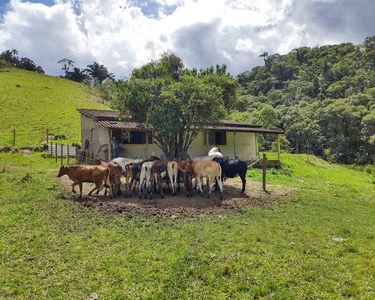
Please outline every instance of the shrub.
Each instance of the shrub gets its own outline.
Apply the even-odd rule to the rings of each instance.
[[[55,156],[49,152],[45,152],[47,153],[42,153],[41,156],[43,158],[54,158]]]
[[[9,153],[11,151],[11,147],[7,146],[6,146],[2,148],[1,147],[0,152],[6,153]]]
[[[72,145],[73,147],[77,147],[77,149],[81,149],[81,145],[78,143],[73,143]]]

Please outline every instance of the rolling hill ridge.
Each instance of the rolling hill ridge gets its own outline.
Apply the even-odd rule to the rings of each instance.
[[[47,128],[50,134],[57,135],[65,135],[66,139],[64,143],[68,144],[80,142],[80,116],[76,108],[83,108],[108,109],[106,105],[99,103],[98,99],[90,87],[82,84],[67,80],[62,78],[49,76],[19,69],[12,68],[7,70],[2,69],[0,73],[0,147],[13,146],[13,129],[15,129],[16,135],[16,140],[15,147],[35,146],[44,142]]]

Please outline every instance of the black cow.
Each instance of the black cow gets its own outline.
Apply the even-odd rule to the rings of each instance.
[[[222,171],[222,181],[226,178],[233,178],[239,175],[241,179],[242,183],[242,188],[241,193],[244,193],[246,185],[246,177],[247,167],[246,162],[242,161],[238,159],[233,159],[225,160],[222,158],[217,158],[217,157],[212,159],[212,160],[217,162],[221,165]]]

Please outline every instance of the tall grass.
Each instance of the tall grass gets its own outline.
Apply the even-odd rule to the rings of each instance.
[[[36,154],[31,159],[16,155],[0,154],[0,163],[5,167],[0,175],[0,298],[33,299],[84,299],[94,291],[102,299],[328,299],[370,299],[374,297],[375,285],[375,186],[370,182],[371,174],[325,163],[319,159],[298,155],[282,155],[283,170],[268,172],[268,188],[271,193],[275,185],[292,187],[295,191],[291,197],[271,206],[246,208],[240,213],[227,213],[219,216],[205,215],[189,220],[174,219],[162,220],[104,214],[97,210],[86,208],[63,195],[61,186],[53,179],[58,169],[53,160],[44,160]],[[254,169],[248,173],[248,180],[260,180],[262,171]]]

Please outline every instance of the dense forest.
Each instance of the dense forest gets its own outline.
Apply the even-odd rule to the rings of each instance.
[[[281,140],[283,150],[295,153],[312,153],[334,162],[363,164],[375,161],[375,36],[366,38],[360,46],[349,43],[322,46],[297,48],[285,55],[263,53],[264,66],[258,66],[237,76],[236,80],[228,73],[225,65],[198,70],[185,68],[180,58],[172,52],[164,53],[159,60],[150,62],[139,69],[135,69],[127,80],[114,80],[113,74],[108,71],[106,67],[95,62],[84,69],[76,68],[73,61],[65,58],[57,62],[62,65],[63,78],[89,84],[98,90],[98,97],[115,108],[122,110],[132,110],[123,87],[131,88],[137,80],[136,91],[145,89],[143,85],[157,86],[157,98],[149,90],[147,98],[163,99],[163,92],[172,93],[174,98],[184,98],[171,88],[172,84],[186,80],[188,76],[222,89],[223,96],[219,105],[227,111],[225,118],[258,124],[268,128],[282,128],[286,133]],[[0,54],[0,68],[7,65],[43,73],[43,69],[28,58],[19,58],[17,50],[7,51]],[[276,145],[270,138],[261,136],[260,146],[266,151]],[[179,72],[177,78],[174,69],[177,62]],[[159,106],[146,104],[146,110]],[[145,81],[139,86],[140,79]],[[144,99],[139,100],[138,106]]]
[[[283,142],[284,149],[297,153],[314,153],[331,161],[347,163],[368,163],[374,161],[375,136],[375,36],[365,38],[363,43],[359,45],[348,43],[333,45],[297,48],[285,55],[263,53],[259,56],[264,57],[264,66],[259,66],[238,75],[237,79],[241,87],[239,96],[234,110],[231,114],[232,119],[256,123],[269,127],[277,127],[286,131],[286,138]],[[263,147],[271,147],[264,140]]]

